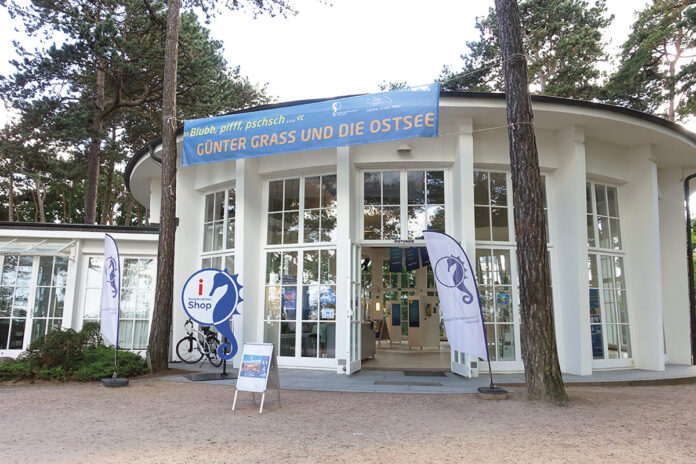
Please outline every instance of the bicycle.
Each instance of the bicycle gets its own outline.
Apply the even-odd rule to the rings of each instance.
[[[189,364],[195,364],[200,361],[205,356],[213,367],[219,367],[223,361],[218,355],[217,350],[221,342],[217,339],[217,333],[204,326],[199,330],[194,329],[193,323],[190,319],[185,322],[185,328],[188,334],[180,340],[176,346],[176,351],[177,355],[182,362]]]

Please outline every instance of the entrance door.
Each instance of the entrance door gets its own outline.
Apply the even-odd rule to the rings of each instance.
[[[347,361],[346,372],[349,375],[361,369],[361,325],[363,317],[363,313],[361,291],[361,246],[351,242],[349,247],[350,251],[350,274],[348,278],[349,291],[348,294],[349,299],[348,304],[347,339],[349,342],[349,350],[350,356]]]

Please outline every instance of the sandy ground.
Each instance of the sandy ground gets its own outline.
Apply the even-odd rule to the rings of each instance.
[[[568,387],[572,401],[569,407],[556,407],[527,401],[519,392],[506,401],[482,401],[471,395],[405,395],[292,391],[282,390],[282,408],[271,398],[261,416],[251,402],[250,394],[241,394],[236,413],[231,411],[233,387],[154,380],[142,381],[122,389],[106,389],[97,384],[60,386],[38,385],[0,389],[0,463],[73,463],[84,462],[113,463],[262,463],[318,462],[339,463],[531,462],[696,463],[696,385],[652,387]]]

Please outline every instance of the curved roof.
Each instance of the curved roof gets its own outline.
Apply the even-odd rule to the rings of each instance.
[[[650,122],[661,126],[689,139],[692,143],[696,144],[696,134],[674,122],[663,118],[632,109],[609,104],[545,95],[531,95],[532,101],[538,103],[558,104],[581,108],[585,108],[606,111]],[[295,106],[342,98],[352,97],[357,95],[346,95],[336,97],[309,99],[261,105],[227,113],[224,115],[238,114]],[[124,172],[125,187],[130,191],[130,180],[132,172],[139,160],[149,153],[153,153],[155,148],[163,143],[161,136],[146,144],[143,148],[137,151],[129,161]],[[505,100],[505,93],[499,93],[457,91],[440,91],[440,98],[482,99]],[[176,135],[183,133],[183,125],[177,129]],[[156,162],[160,160],[155,158]]]

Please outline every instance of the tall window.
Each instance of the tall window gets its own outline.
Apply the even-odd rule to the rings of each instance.
[[[586,187],[588,239],[588,269],[590,310],[590,322],[593,357],[596,361],[607,360],[628,359],[632,357],[631,351],[627,296],[624,269],[624,257],[620,229],[618,191],[617,187],[587,182]]]
[[[233,273],[234,266],[235,207],[235,192],[234,188],[223,190],[205,195],[204,206],[203,242],[202,247],[202,268],[224,268]]]
[[[336,223],[336,174],[270,181],[269,186],[267,245],[293,245],[303,243],[331,242],[335,241]]]
[[[371,171],[363,173],[363,239],[370,240],[423,239],[422,230],[445,231],[445,173],[441,170],[405,170],[401,171]]]
[[[265,341],[275,343],[281,356],[313,358],[335,358],[336,279],[336,249],[312,249],[310,250],[274,251],[266,253],[265,317],[264,330]]]
[[[490,249],[476,249],[476,271],[483,313],[484,314],[489,355],[492,361],[515,361],[515,328],[514,321],[510,250]]]
[[[474,201],[476,252],[476,276],[479,287],[481,304],[483,312],[489,353],[492,361],[517,361],[516,334],[519,330],[516,311],[517,305],[513,282],[516,273],[512,260],[516,245],[512,223],[512,202],[508,186],[509,179],[507,173],[503,172],[476,170],[474,174]]]
[[[37,283],[33,313],[31,340],[35,340],[44,335],[52,329],[60,329],[62,323],[67,275],[68,259],[64,257],[41,256],[39,260]]]
[[[269,181],[268,185],[267,238],[264,315],[264,340],[276,344],[280,356],[303,358],[335,358],[336,319],[336,249],[330,245],[336,238],[337,203],[336,174],[330,174]]]
[[[155,267],[156,263],[154,258],[122,258],[122,276],[121,299],[119,323],[119,346],[125,349],[140,350],[146,349],[149,335],[149,327],[154,299]],[[88,262],[84,312],[84,322],[93,321],[98,322],[100,318],[100,302],[102,286],[102,277],[103,257],[89,257]]]
[[[22,349],[28,309],[30,304],[30,291],[34,258],[30,256],[4,255],[2,271],[2,277],[0,281],[0,349],[18,350]]]

